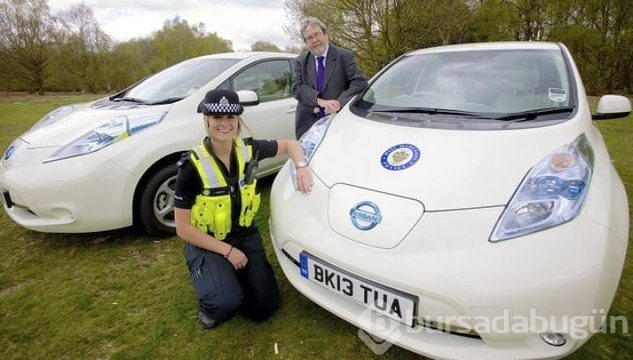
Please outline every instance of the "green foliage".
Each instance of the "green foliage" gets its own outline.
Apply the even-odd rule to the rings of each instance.
[[[178,17],[165,21],[163,28],[150,37],[114,44],[108,35],[103,32],[94,18],[92,10],[84,4],[74,5],[54,16],[50,13],[46,0],[0,0],[0,90],[42,92],[49,90],[57,91],[110,92],[124,88],[149,75],[186,59],[202,55],[232,51],[231,41],[220,38],[216,33],[207,33],[203,23],[189,25],[186,20]]]
[[[231,42],[220,38],[214,33],[208,35],[204,33],[204,24],[193,25],[189,25],[186,20],[176,16],[174,19],[165,21],[162,29],[153,34],[152,45],[156,54],[149,68],[155,71],[193,57],[207,54],[232,51],[231,46]]]
[[[477,42],[498,41],[517,40],[518,36],[517,29],[518,29],[520,20],[518,14],[511,8],[503,4],[503,0],[489,0],[484,2],[473,10],[473,18],[469,28],[471,37],[470,41]]]
[[[102,31],[93,15],[92,10],[84,4],[72,5],[67,11],[62,11],[57,18],[58,29],[55,37],[57,56],[58,61],[51,61],[52,74],[51,79],[51,85],[60,88],[65,91],[79,89],[83,92],[96,93],[107,81],[108,77],[106,73],[108,66],[107,54],[112,44],[110,37]]]
[[[395,58],[411,50],[447,44],[472,42],[522,40],[563,42],[571,50],[585,79],[588,92],[593,94],[606,92],[629,93],[633,87],[633,1],[629,0],[285,0],[284,7],[294,24],[284,30],[295,40],[301,40],[298,23],[307,16],[317,16],[327,24],[331,42],[353,50],[360,66],[367,75],[372,75]],[[206,31],[204,23],[192,24],[177,16],[165,22],[162,28],[149,37],[116,44],[100,29],[89,8],[82,3],[58,14],[51,14],[45,0],[0,0],[0,90],[17,91],[58,91],[109,92],[121,89],[149,75],[185,59],[200,55],[232,51],[231,42]],[[252,45],[254,50],[279,51],[277,46],[265,41],[258,41]],[[286,49],[294,53],[300,49]]]
[[[221,38],[215,33],[206,34],[204,24],[189,25],[187,21],[178,16],[171,20],[165,21],[162,29],[154,33],[151,38],[134,39],[123,43],[117,44],[108,57],[109,65],[107,72],[109,81],[108,88],[121,89],[130,85],[144,77],[157,72],[167,67],[187,59],[198,56],[232,51],[231,42]]]
[[[633,0],[451,0],[445,1],[431,0],[286,0],[285,8],[296,25],[285,30],[296,40],[300,40],[299,23],[304,17],[315,16],[323,20],[329,28],[331,40],[354,51],[361,67],[368,75],[372,75],[390,61],[408,51],[440,45],[470,42],[495,41],[560,41],[568,45],[587,80],[586,85],[590,93],[613,92],[630,92],[633,82]]]
[[[607,0],[599,1],[583,0],[561,4],[558,9],[556,25],[551,27],[550,41],[559,41],[565,43],[572,52],[580,70],[586,80],[585,84],[590,93],[617,92],[630,92],[633,78],[631,74],[633,67],[633,1]]]
[[[27,89],[43,94],[45,83],[50,74],[48,66],[53,56],[53,41],[52,36],[55,31],[53,24],[54,20],[50,15],[46,0],[1,0],[0,5],[0,51],[0,62],[4,63],[3,68],[3,77],[7,76],[10,80],[5,80],[0,83],[21,84]]]
[[[113,89],[121,89],[152,73],[149,65],[156,56],[155,51],[150,38],[144,38],[140,39],[134,39],[116,45],[113,51],[109,54],[108,58],[111,65],[108,70],[110,74],[111,84],[108,85]]]
[[[257,41],[251,45],[251,51],[266,51],[277,52],[281,52],[281,48],[280,50],[275,44],[265,41]]]

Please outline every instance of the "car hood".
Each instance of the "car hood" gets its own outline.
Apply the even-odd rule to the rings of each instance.
[[[58,119],[49,125],[33,128],[29,130],[20,136],[21,139],[29,144],[29,148],[54,147],[63,145],[79,137],[119,116],[126,116],[146,115],[163,112],[167,111],[171,105],[159,105],[153,106],[125,103],[113,103],[105,100],[98,100],[90,104],[77,105],[74,111]]]
[[[318,178],[334,191],[342,184],[363,190],[355,196],[354,201],[371,201],[375,194],[389,194],[402,199],[402,206],[417,206],[410,203],[409,199],[419,202],[425,211],[441,211],[506,205],[528,171],[552,151],[574,140],[583,130],[580,121],[571,120],[555,125],[527,129],[486,131],[433,129],[398,125],[372,121],[359,117],[346,109],[333,119],[326,135],[311,161],[311,166]],[[343,193],[352,194],[349,189]]]

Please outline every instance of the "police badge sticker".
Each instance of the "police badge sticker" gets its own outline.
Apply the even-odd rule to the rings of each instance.
[[[381,164],[385,169],[393,171],[398,171],[406,169],[417,163],[420,157],[420,150],[415,145],[409,144],[398,144],[386,150],[381,157]]]

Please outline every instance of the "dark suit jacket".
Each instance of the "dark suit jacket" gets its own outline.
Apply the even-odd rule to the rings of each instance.
[[[300,54],[295,60],[292,91],[294,96],[298,101],[297,109],[295,115],[295,125],[297,139],[313,125],[317,118],[314,109],[317,105],[317,97],[326,100],[337,99],[342,107],[354,96],[364,89],[367,85],[367,80],[355,62],[354,55],[351,51],[329,44],[325,65],[324,90],[320,95],[317,89],[317,75],[314,55],[310,51]]]

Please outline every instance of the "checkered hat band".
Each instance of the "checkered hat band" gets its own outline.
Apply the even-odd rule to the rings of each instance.
[[[203,105],[206,109],[205,113],[218,114],[237,114],[241,113],[241,104],[219,103],[204,103]]]

